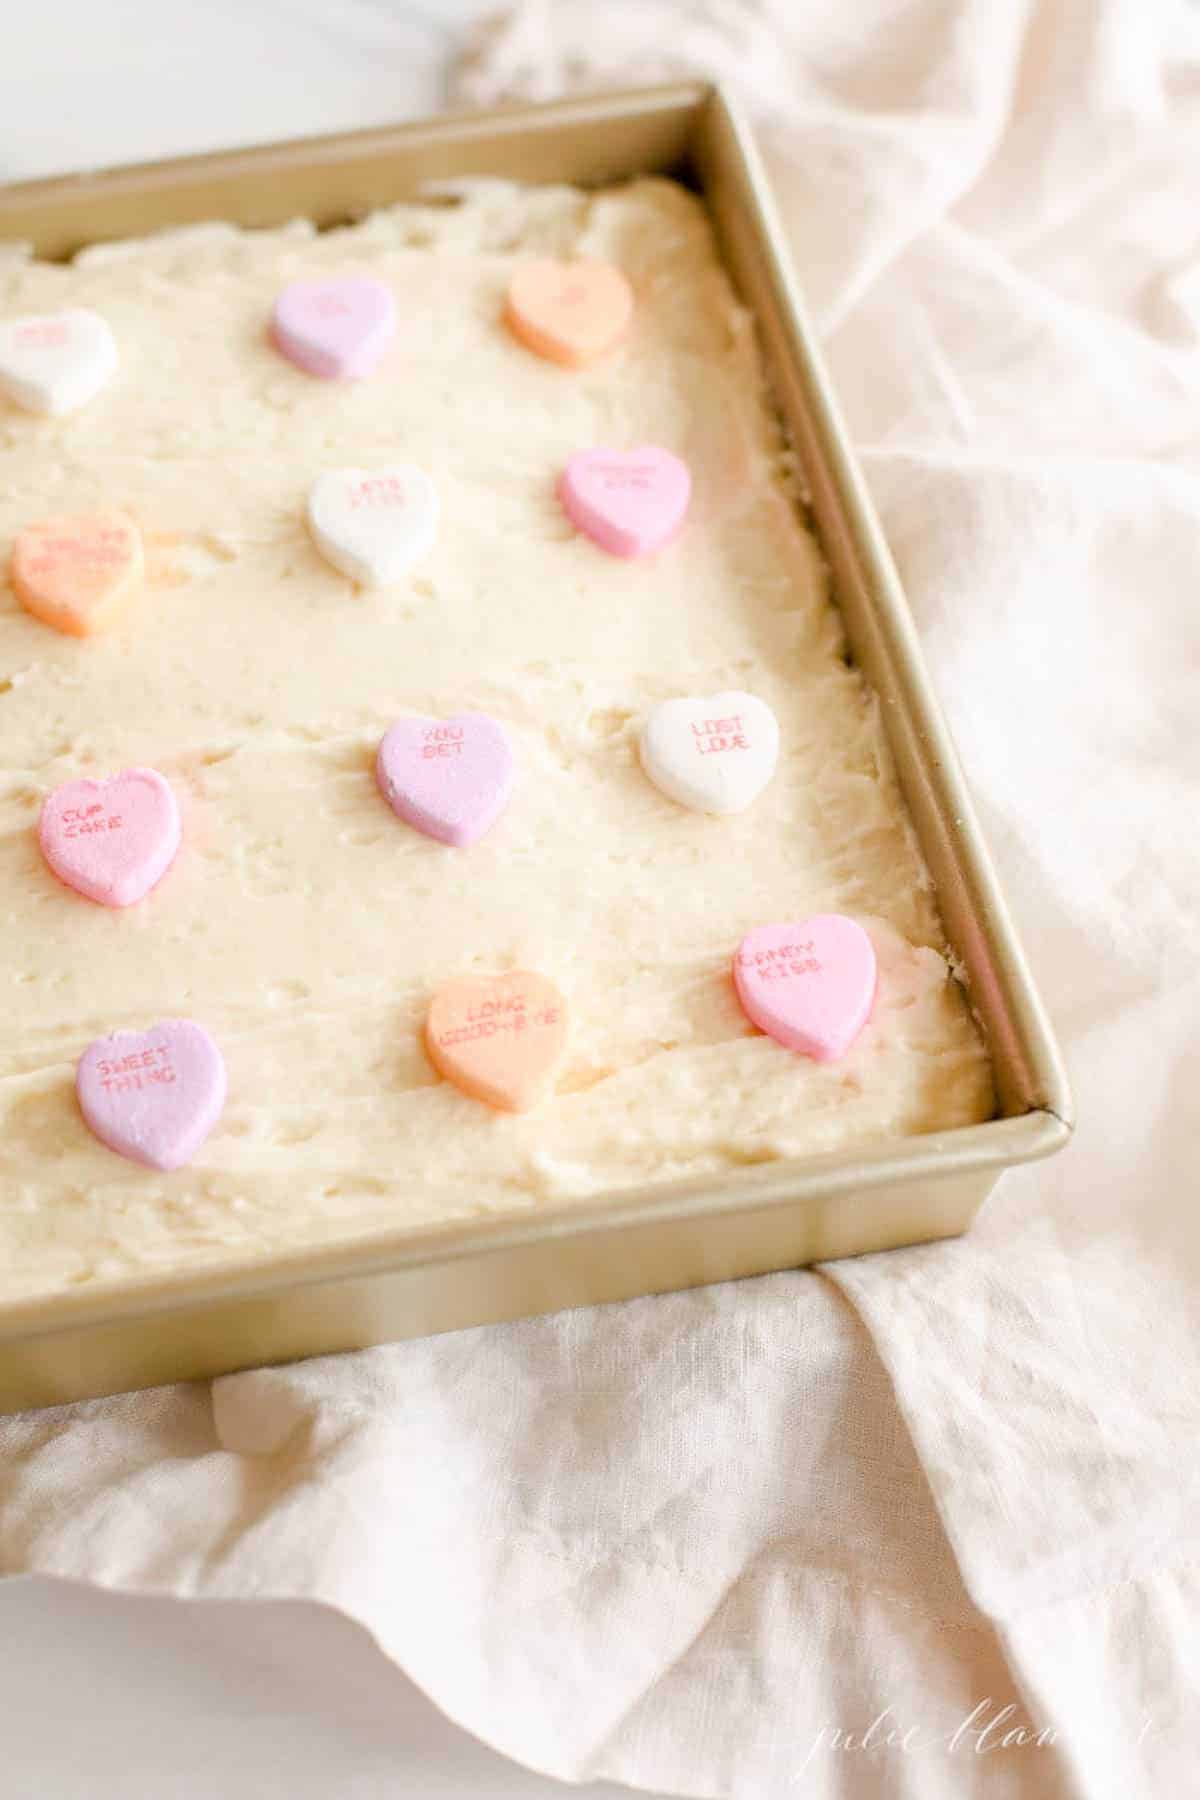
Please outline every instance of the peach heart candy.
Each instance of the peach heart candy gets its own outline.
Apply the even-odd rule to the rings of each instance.
[[[363,378],[372,371],[394,336],[396,325],[395,303],[390,289],[374,278],[346,276],[323,280],[298,281],[284,288],[275,301],[272,317],[272,338],[282,354],[307,373],[327,379]]]
[[[648,776],[666,795],[685,807],[711,814],[731,814],[747,809],[773,776],[778,754],[779,728],[772,709],[756,697],[738,690],[707,696],[666,700],[653,709],[643,725],[640,742],[641,761]]]
[[[469,1095],[497,1109],[518,1112],[527,1110],[543,1096],[566,1047],[568,1006],[555,984],[536,972],[516,971],[493,978],[464,978],[448,984],[433,999],[426,1023],[426,1043],[437,1071]]]
[[[121,1031],[91,1043],[78,1061],[76,1083],[79,1105],[88,1128],[107,1146],[125,1158],[167,1171],[190,1161],[220,1116],[226,1096],[226,1070],[220,1051],[203,1027],[186,1020],[167,1020],[145,1032]]]
[[[507,735],[498,721],[482,713],[465,713],[441,720],[421,716],[403,719],[390,729],[380,744],[376,767],[378,786],[397,815],[417,829],[443,843],[463,847],[483,836],[508,804],[514,781],[514,760]]]
[[[400,580],[411,565],[431,549],[437,536],[439,509],[437,493],[429,476],[415,465],[399,463],[368,471],[356,468],[332,469],[319,477],[310,491],[307,508],[309,529],[319,551],[333,567],[362,585],[386,585]]]
[[[687,464],[667,450],[649,445],[625,453],[601,447],[571,455],[559,480],[559,499],[572,522],[607,552],[631,559],[661,549],[681,527],[691,495],[691,479]]]
[[[28,526],[16,537],[10,575],[19,601],[29,613],[66,634],[77,636],[93,635],[117,623],[141,589],[144,577],[144,555],[140,531],[132,519],[117,510],[88,515],[54,518]]]
[[[620,269],[600,261],[587,259],[565,262],[540,258],[520,265],[513,274],[507,294],[506,317],[511,330],[526,346],[547,359],[569,367],[583,367],[595,361],[616,345],[631,321],[634,303],[632,289]]]
[[[181,835],[179,811],[172,789],[161,775],[149,768],[132,768],[104,781],[86,779],[66,784],[48,796],[41,811],[38,836],[47,865],[61,881],[89,899],[112,908],[126,907],[142,899],[165,873],[178,851]]]
[[[866,1024],[872,1010],[877,984],[876,956],[870,937],[856,921],[837,914],[818,914],[795,923],[770,924],[751,931],[740,944],[734,960],[735,983],[742,1006],[754,1024],[787,1047],[821,1062],[835,1061],[845,1054]]]
[[[117,346],[107,320],[89,309],[77,308],[0,322],[0,389],[22,408],[41,414],[62,415],[84,406],[109,382],[119,363]]]

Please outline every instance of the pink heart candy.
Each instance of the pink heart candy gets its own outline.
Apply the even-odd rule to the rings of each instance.
[[[76,1086],[81,1112],[90,1130],[111,1149],[130,1160],[167,1171],[190,1161],[220,1116],[227,1093],[225,1063],[215,1043],[201,1026],[186,1020],[167,1020],[145,1032],[121,1031],[90,1044],[77,1065]]]
[[[740,944],[734,959],[734,978],[740,1002],[752,1023],[787,1047],[822,1062],[838,1060],[850,1048],[870,1017],[877,985],[876,955],[869,935],[853,920],[839,914],[819,914],[795,923],[770,924],[750,931]]]
[[[149,768],[132,768],[101,782],[88,779],[68,783],[49,795],[43,805],[38,828],[39,843],[48,866],[61,881],[91,900],[110,907],[124,907],[141,900],[162,877],[178,852],[181,834],[179,811],[172,789],[161,775]]]
[[[609,553],[630,559],[662,548],[681,527],[691,496],[691,477],[686,463],[666,450],[648,445],[624,453],[603,447],[575,453],[569,459],[559,481],[559,496],[571,522]]]
[[[483,713],[466,713],[442,720],[418,716],[401,720],[388,731],[379,747],[376,769],[379,788],[397,815],[415,828],[445,844],[462,847],[482,837],[507,806],[514,782],[514,761],[507,734],[497,721]]]
[[[391,340],[397,327],[395,303],[390,289],[374,278],[348,276],[319,281],[301,281],[290,284],[277,297],[272,314],[272,333],[276,346],[291,361],[310,374],[325,378],[362,378],[371,372]]]

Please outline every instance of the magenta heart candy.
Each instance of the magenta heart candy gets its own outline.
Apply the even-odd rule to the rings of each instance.
[[[382,283],[370,277],[342,277],[321,281],[301,281],[290,284],[277,296],[272,317],[272,335],[277,346],[286,357],[306,372],[324,378],[362,378],[371,372],[391,340],[396,328],[396,309],[391,291]]]
[[[76,1086],[81,1111],[90,1130],[113,1151],[134,1161],[163,1170],[175,1169],[190,1161],[220,1116],[226,1096],[226,1070],[220,1051],[203,1027],[186,1020],[166,1020],[147,1032],[121,1031],[90,1044],[77,1065]]]
[[[664,546],[681,526],[690,501],[691,479],[687,465],[667,450],[646,445],[627,453],[601,448],[578,452],[570,457],[559,481],[560,501],[573,523],[606,551],[628,559],[648,554]]]
[[[60,880],[90,900],[115,908],[137,903],[161,878],[177,854],[181,836],[178,806],[168,782],[152,768],[133,768],[102,782],[86,779],[66,784],[49,795],[43,805],[37,834],[46,863]]]
[[[401,720],[388,731],[379,747],[376,768],[379,787],[396,814],[415,828],[445,844],[463,847],[483,836],[508,804],[514,781],[514,761],[507,734],[497,721],[482,713],[466,713],[442,720],[418,716]]]
[[[734,960],[734,978],[741,1004],[752,1022],[779,1042],[818,1061],[836,1061],[850,1048],[870,1017],[877,985],[876,955],[869,935],[853,920],[838,914],[819,914],[795,923],[770,924],[753,930],[742,940]]]

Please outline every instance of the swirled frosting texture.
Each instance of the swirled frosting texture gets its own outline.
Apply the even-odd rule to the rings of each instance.
[[[843,656],[842,633],[765,393],[750,322],[719,268],[700,207],[677,185],[651,179],[596,196],[477,183],[455,205],[401,206],[321,236],[303,224],[252,235],[219,225],[89,252],[65,268],[8,259],[0,277],[4,313],[90,306],[110,320],[122,349],[118,377],[86,410],[57,420],[0,409],[0,546],[33,518],[117,505],[141,523],[149,554],[147,599],[115,633],[82,644],[54,633],[0,594],[0,1294],[31,1293],[480,1213],[544,1207],[584,1195],[964,1124],[992,1111],[990,1068],[961,990],[950,976],[934,902],[888,763],[875,700]],[[165,1176],[124,1162],[90,1136],[75,1107],[72,1066],[92,1037],[166,1017],[195,1017],[222,1045],[230,1078],[226,1112],[191,1167]],[[831,909],[852,913],[873,932],[882,971],[875,1017],[844,1062],[821,1067],[752,1032],[729,979],[732,950],[752,925]],[[434,1075],[419,1029],[432,991],[450,977],[521,966],[542,970],[570,997],[573,1036],[556,1095],[532,1114],[499,1117]],[[132,766],[162,770],[182,802],[184,846],[161,886],[125,914],[92,905],[56,882],[39,856],[35,824],[43,795],[64,781]],[[514,800],[487,839],[453,851],[400,824],[381,799],[371,769],[381,735],[400,715],[473,711],[502,720],[518,758]],[[645,779],[635,747],[641,716],[663,697],[733,689],[759,694],[779,715],[783,748],[776,778],[746,814],[718,819],[680,809]],[[435,549],[398,587],[361,591],[323,562],[304,531],[304,497],[322,469],[402,460],[427,468],[442,497]],[[690,464],[695,492],[684,532],[658,557],[620,561],[573,531],[554,493],[557,473],[579,447],[664,445]],[[617,262],[634,283],[637,313],[622,349],[590,369],[568,372],[531,354],[502,325],[503,294],[518,258],[580,253]],[[347,270],[378,276],[397,296],[399,332],[374,376],[357,384],[313,380],[271,348],[266,321],[284,283]]]

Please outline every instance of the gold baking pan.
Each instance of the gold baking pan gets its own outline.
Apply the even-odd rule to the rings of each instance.
[[[1071,1133],[1071,1097],[1053,1037],[1015,936],[951,744],[930,690],[904,597],[858,470],[792,275],[762,168],[746,128],[720,91],[700,83],[632,91],[0,188],[0,239],[29,240],[44,257],[64,257],[86,244],[216,217],[261,227],[303,214],[326,226],[419,193],[428,183],[471,174],[600,185],[650,171],[679,175],[702,192],[735,285],[756,316],[777,404],[799,453],[852,653],[879,695],[901,784],[993,1062],[1000,1115],[984,1124],[902,1140],[855,1155],[823,1155],[538,1209],[536,1213],[375,1234],[368,1238],[0,1306],[0,1409],[46,1404],[572,1306],[609,1301],[961,1233],[1003,1170],[1062,1148]]]

